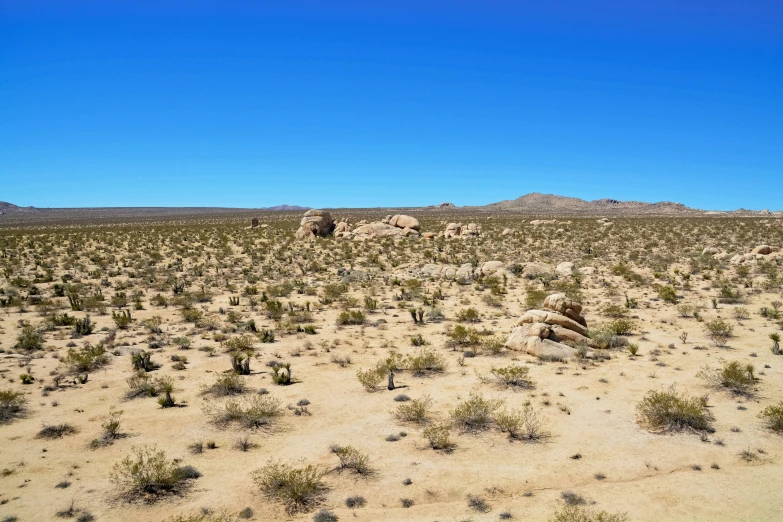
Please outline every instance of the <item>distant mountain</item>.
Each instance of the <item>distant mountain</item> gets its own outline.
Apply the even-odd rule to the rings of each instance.
[[[703,210],[693,209],[682,204],[673,202],[665,202],[649,203],[634,201],[622,201],[611,199],[603,199],[588,201],[579,198],[537,193],[530,193],[513,200],[506,200],[481,207],[490,210],[511,210],[535,213],[586,214],[607,214],[611,213],[626,214],[670,214],[703,213]]]
[[[19,207],[13,204],[6,202],[0,201],[0,210],[9,210],[18,209]]]
[[[288,205],[285,204],[281,205],[261,208],[261,210],[274,211],[305,211],[310,209],[312,207],[306,207],[295,205]]]

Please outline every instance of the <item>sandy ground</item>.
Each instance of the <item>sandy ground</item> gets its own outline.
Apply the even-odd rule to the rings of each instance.
[[[308,398],[311,416],[296,416],[289,408],[271,429],[254,431],[213,426],[201,410],[205,399],[199,389],[230,368],[229,360],[211,336],[183,322],[177,309],[153,307],[148,301],[155,291],[145,293],[144,310],[134,311],[131,329],[118,332],[108,367],[93,373],[85,385],[63,381],[59,389],[42,394],[71,339],[69,326],[46,333],[45,349],[28,362],[35,383],[23,386],[17,377],[26,370],[16,358],[0,358],[0,389],[22,390],[29,400],[26,416],[0,427],[0,518],[23,521],[52,520],[72,502],[99,520],[162,520],[174,515],[198,513],[202,508],[235,513],[250,506],[253,520],[312,520],[313,512],[287,516],[281,506],[260,495],[249,474],[274,458],[290,463],[318,463],[333,469],[324,479],[330,490],[323,505],[344,520],[393,521],[490,521],[509,511],[515,520],[546,520],[564,504],[560,493],[573,490],[596,508],[627,513],[632,521],[688,520],[783,521],[783,436],[764,429],[757,412],[783,398],[783,357],[772,355],[768,335],[777,328],[756,310],[781,296],[779,291],[752,293],[742,306],[751,311],[751,318],[735,325],[735,334],[726,347],[715,347],[695,319],[680,317],[674,307],[656,299],[649,287],[628,287],[597,260],[597,273],[583,278],[585,315],[589,325],[607,321],[597,313],[605,302],[623,303],[623,292],[639,299],[637,331],[628,339],[641,347],[637,358],[617,349],[607,361],[542,362],[518,352],[461,359],[462,352],[449,349],[444,331],[467,300],[481,312],[483,326],[505,339],[525,308],[523,280],[511,280],[502,308],[484,306],[475,287],[428,281],[424,288],[442,287],[446,298],[439,304],[447,320],[414,327],[406,310],[395,309],[394,288],[380,288],[378,301],[393,308],[368,315],[368,321],[386,319],[386,327],[335,326],[339,307],[316,305],[314,297],[293,293],[283,302],[312,303],[318,335],[279,335],[273,344],[258,343],[247,382],[252,390],[264,387],[286,406]],[[399,392],[415,398],[430,394],[440,419],[472,393],[503,399],[508,407],[521,407],[527,400],[542,410],[550,437],[538,443],[511,441],[497,430],[452,434],[457,447],[450,454],[431,450],[417,425],[401,423],[393,414]],[[139,444],[153,444],[203,473],[186,492],[150,503],[127,503],[108,479],[112,466]],[[650,434],[636,423],[636,405],[648,390],[672,386],[694,396],[708,395],[716,431],[704,440],[696,433]],[[153,360],[163,366],[152,373],[175,378],[174,396],[181,407],[162,409],[153,398],[125,399],[132,352],[146,347],[147,332],[141,323],[155,314],[164,317],[164,336],[192,338],[192,348],[184,351],[171,344],[153,351]],[[408,339],[419,333],[448,361],[445,373],[420,378],[405,371],[396,374],[397,390],[367,393],[356,379],[356,370],[370,367],[394,348],[404,354],[417,352]],[[747,398],[708,388],[695,374],[706,364],[715,366],[721,358],[755,364],[758,380],[757,395]],[[529,390],[506,389],[481,380],[491,369],[513,363],[528,364],[535,386]],[[351,445],[368,454],[375,472],[367,478],[336,470],[337,459],[329,450],[331,444]],[[42,321],[34,309],[3,308],[0,317],[0,346],[11,352],[19,331],[18,320]],[[234,309],[255,320],[259,329],[276,327],[260,308],[228,305],[229,291],[215,289],[207,310]],[[99,436],[111,408],[121,409],[123,438],[104,448],[89,449],[89,442]],[[704,318],[731,318],[733,305],[706,306],[715,292],[698,280],[686,300],[705,304]],[[296,384],[276,387],[264,362],[275,359],[291,363]],[[54,441],[35,438],[43,424],[71,423],[79,432]],[[115,328],[111,315],[90,314],[97,324],[96,333],[75,342],[97,342]],[[197,440],[217,442],[217,448],[191,455],[187,445]],[[468,494],[483,497],[491,509],[483,514],[468,507]],[[235,441],[246,434],[257,446],[244,453],[233,448]],[[344,499],[357,494],[367,499],[364,508],[347,509]],[[187,370],[172,369],[171,354],[187,356]],[[345,369],[330,361],[335,354],[352,358]],[[609,297],[602,282],[611,280],[622,291]],[[747,449],[758,457],[747,463],[738,454]],[[408,435],[389,443],[386,436],[403,431]],[[350,292],[362,300],[363,289],[353,284]],[[214,345],[215,356],[196,349]],[[409,509],[400,505],[403,498],[414,500]],[[681,331],[690,332],[685,344],[679,339]]]

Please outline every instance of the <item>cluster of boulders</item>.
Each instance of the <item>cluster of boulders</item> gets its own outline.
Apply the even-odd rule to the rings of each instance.
[[[459,266],[454,265],[430,263],[424,265],[419,269],[414,270],[412,275],[419,277],[426,278],[453,280],[465,283],[469,283],[475,279],[482,277],[488,277],[494,275],[498,277],[511,277],[511,273],[502,261],[494,260],[482,263],[475,268],[470,263],[466,263]]]
[[[751,249],[751,251],[743,254],[737,254],[733,256],[726,252],[715,247],[705,247],[702,252],[703,256],[710,256],[718,260],[723,260],[728,259],[731,264],[742,264],[759,260],[770,260],[780,258],[782,253],[779,248],[767,245],[760,245]]]
[[[347,218],[343,218],[335,225],[334,232],[334,237],[339,238],[344,238],[349,239],[353,236],[350,225],[348,222]]]
[[[331,215],[328,211],[316,209],[309,209],[304,215],[300,222],[300,226],[296,233],[297,239],[311,239],[317,237],[324,237],[330,234],[334,231],[335,227],[334,221]]]
[[[354,238],[362,240],[388,236],[395,237],[418,237],[420,234],[420,222],[415,218],[408,215],[388,215],[381,222],[365,223],[361,223],[354,229],[353,234]]]
[[[595,344],[587,335],[587,324],[582,314],[582,308],[581,304],[561,293],[548,295],[544,301],[542,310],[529,310],[519,319],[518,324],[505,343],[506,348],[517,351],[523,351],[529,354],[543,359],[566,360],[577,354],[579,349],[596,348]],[[587,351],[586,356],[591,352]]]
[[[481,226],[475,223],[469,223],[464,225],[461,223],[448,223],[444,232],[444,236],[446,239],[458,237],[473,237],[481,235]]]

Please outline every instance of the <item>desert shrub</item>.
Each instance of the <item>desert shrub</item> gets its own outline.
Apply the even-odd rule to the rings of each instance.
[[[567,504],[550,518],[548,522],[629,522],[630,519],[626,513],[611,513],[602,510],[598,511],[589,509],[576,505],[571,505]]]
[[[494,336],[490,336],[482,340],[480,349],[482,353],[493,356],[497,356],[502,354],[505,350],[505,341],[498,337]]]
[[[288,513],[293,514],[300,511],[306,511],[314,507],[323,501],[327,488],[322,479],[326,472],[322,467],[314,465],[308,465],[300,468],[296,468],[286,464],[275,462],[271,462],[252,473],[253,480],[257,487],[270,499],[283,503]]]
[[[716,345],[721,346],[733,335],[734,326],[722,319],[718,318],[705,323],[705,327],[708,335]]]
[[[154,380],[150,378],[148,374],[142,370],[140,370],[126,380],[129,390],[125,396],[129,399],[141,396],[153,396],[157,395],[158,391]]]
[[[339,519],[337,515],[330,511],[326,509],[322,509],[313,516],[313,522],[338,522]]]
[[[636,322],[630,319],[621,318],[613,321],[608,324],[607,328],[615,334],[618,335],[627,335],[636,329]]]
[[[531,309],[537,308],[541,308],[543,304],[544,300],[548,294],[546,290],[542,289],[537,289],[530,287],[528,287],[526,292],[525,303],[526,308]]]
[[[471,394],[470,398],[459,404],[451,413],[451,417],[454,423],[463,430],[472,431],[487,429],[493,423],[493,414],[503,403],[503,399],[485,399],[482,395]]]
[[[497,368],[492,369],[491,372],[497,381],[504,386],[512,386],[524,388],[533,388],[533,382],[529,375],[529,367],[517,365],[512,365],[507,367]]]
[[[117,312],[112,311],[112,318],[116,325],[118,329],[124,330],[129,327],[133,320],[129,310],[121,310]]]
[[[432,373],[440,373],[444,371],[446,366],[445,359],[439,354],[432,350],[423,349],[418,355],[408,357],[407,362],[407,367],[412,371],[414,375],[423,375],[429,372]]]
[[[617,319],[624,318],[628,316],[628,312],[626,308],[620,305],[609,304],[602,308],[600,312],[603,315],[608,317]]]
[[[272,369],[273,372],[272,377],[273,382],[278,385],[288,385],[292,384],[291,369],[290,362],[283,365],[273,364]]]
[[[363,475],[369,474],[373,471],[369,464],[369,459],[368,455],[351,446],[333,446],[331,450],[338,458],[340,462],[340,469],[347,469]]]
[[[662,300],[668,303],[676,304],[678,300],[676,289],[671,285],[661,286],[658,290],[658,297]]]
[[[627,345],[628,341],[616,333],[611,327],[605,325],[597,328],[588,330],[588,337],[594,341],[599,348],[604,349],[609,349],[618,348]]]
[[[429,395],[425,395],[420,398],[404,402],[395,408],[395,416],[400,420],[406,422],[423,423],[427,421],[431,413],[430,409],[432,405],[432,400]]]
[[[360,325],[364,324],[366,318],[364,313],[359,310],[343,310],[339,315],[337,321],[337,325]]]
[[[724,388],[736,394],[743,395],[752,395],[755,378],[753,374],[754,369],[752,365],[748,364],[743,364],[738,361],[722,362],[722,367],[714,369],[706,366],[697,373],[697,377],[705,380],[708,385],[717,388]]]
[[[22,415],[25,412],[26,400],[23,393],[10,390],[0,390],[0,424],[7,423]]]
[[[356,372],[357,378],[367,392],[371,392],[376,391],[380,386],[387,372],[378,368],[371,368],[373,369],[363,370],[361,369]]]
[[[165,522],[237,522],[238,518],[248,518],[241,515],[242,512],[236,515],[227,512],[215,513],[208,511],[201,511],[201,512],[189,515],[178,515],[165,519]]]
[[[204,386],[202,389],[202,393],[215,395],[219,397],[233,395],[240,395],[246,391],[246,386],[245,379],[240,375],[234,373],[217,375],[214,383],[208,386]]]
[[[109,360],[106,350],[102,342],[93,346],[88,343],[82,349],[78,350],[72,348],[68,350],[67,354],[63,361],[70,373],[78,373],[94,371],[108,364]]]
[[[475,308],[469,307],[471,308],[467,308],[459,310],[456,317],[459,322],[475,323],[480,322],[480,317],[478,312]]]
[[[746,320],[750,318],[750,312],[746,308],[742,307],[736,307],[733,311],[733,315],[736,321]]]
[[[203,312],[195,308],[191,307],[186,307],[181,310],[181,314],[183,318],[186,322],[194,323],[198,322],[202,318]]]
[[[733,304],[737,303],[741,303],[744,299],[741,292],[738,289],[734,288],[727,284],[721,284],[718,295],[718,301],[722,303]]]
[[[535,410],[530,404],[526,404],[521,410],[504,410],[495,414],[494,419],[496,426],[503,432],[508,434],[510,439],[533,442],[541,440],[548,437],[548,433],[544,430],[544,421],[539,410]]]
[[[203,408],[204,413],[217,425],[223,426],[235,423],[246,428],[257,428],[270,425],[276,417],[282,415],[281,404],[280,400],[268,395],[256,394],[228,400],[220,406],[210,402],[206,402]]]
[[[366,505],[366,499],[359,495],[354,495],[347,498],[345,502],[346,506],[351,509],[363,507]]]
[[[469,508],[475,511],[482,513],[486,513],[490,511],[491,507],[484,498],[472,495],[468,495],[467,503]]]
[[[775,431],[779,433],[783,433],[783,400],[776,405],[771,405],[767,407],[759,413],[759,417],[761,418],[768,429]]]
[[[223,342],[223,345],[228,352],[240,352],[252,350],[253,345],[257,338],[251,334],[244,335],[233,337]]]
[[[52,439],[62,438],[64,436],[71,435],[77,433],[77,429],[69,423],[62,423],[57,425],[46,425],[40,430],[35,438]]]
[[[694,306],[690,304],[685,303],[681,303],[676,306],[678,312],[681,317],[689,317],[693,316],[696,310]]]
[[[174,492],[181,488],[185,481],[194,477],[197,473],[187,467],[179,467],[175,461],[167,458],[164,451],[158,449],[154,446],[139,446],[134,447],[131,454],[115,464],[110,475],[111,480],[126,498],[131,499],[141,496],[159,495]]]
[[[43,334],[31,325],[24,325],[17,337],[17,342],[14,349],[25,352],[30,352],[42,349],[44,340]]]
[[[456,325],[448,335],[451,339],[450,344],[454,346],[474,346],[479,344],[481,340],[478,332],[475,328],[466,327],[462,325]]]
[[[705,398],[690,397],[678,393],[673,387],[667,390],[650,390],[637,405],[638,420],[641,425],[652,431],[658,432],[690,430],[711,432],[715,431],[710,423],[715,419],[708,409]]]
[[[428,441],[431,447],[436,450],[442,450],[449,451],[453,449],[455,445],[450,439],[451,429],[447,423],[440,423],[429,426],[423,430],[422,434]]]

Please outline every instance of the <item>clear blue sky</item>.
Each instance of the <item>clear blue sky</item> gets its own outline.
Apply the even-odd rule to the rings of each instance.
[[[0,200],[41,207],[116,206],[213,206],[258,207],[286,203],[317,207],[425,205],[448,201],[461,205],[489,203],[536,191],[593,199],[672,200],[707,209],[783,209],[783,2],[702,0],[525,2],[408,1],[164,2],[0,0]]]

